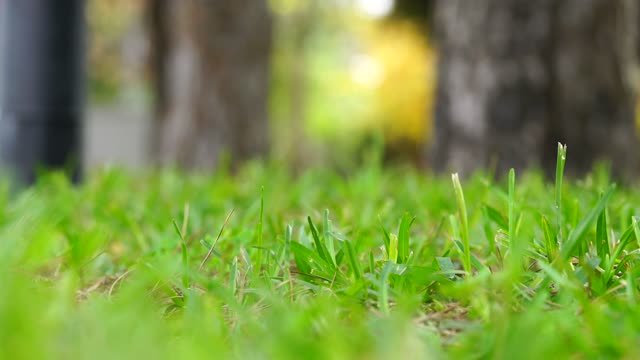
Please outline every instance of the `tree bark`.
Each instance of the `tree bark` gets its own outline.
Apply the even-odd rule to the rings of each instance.
[[[266,1],[234,0],[149,0],[149,22],[151,30],[152,69],[156,91],[156,120],[152,143],[153,156],[159,164],[195,169],[212,169],[216,167],[221,156],[228,155],[233,164],[265,154],[268,149],[268,108],[269,64],[272,22]]]
[[[634,119],[635,99],[633,83],[638,52],[637,15],[638,5],[635,0],[490,0],[477,1],[456,0],[439,0],[436,10],[436,33],[440,49],[440,63],[435,116],[435,135],[433,151],[433,164],[436,169],[468,173],[479,167],[492,166],[501,174],[509,168],[542,167],[550,174],[555,168],[557,142],[567,143],[570,157],[567,163],[567,173],[578,175],[590,170],[594,161],[607,160],[613,165],[614,173],[626,177],[637,169]]]

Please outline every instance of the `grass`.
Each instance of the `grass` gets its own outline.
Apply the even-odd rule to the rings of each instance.
[[[631,188],[613,187],[606,171],[598,170],[580,181],[562,180],[565,153],[561,153],[556,182],[548,184],[538,172],[514,174],[501,181],[479,173],[468,179],[439,177],[407,169],[384,169],[372,164],[343,177],[327,170],[313,170],[295,178],[281,168],[251,164],[232,177],[223,171],[211,176],[182,174],[174,171],[134,175],[108,168],[89,177],[84,185],[73,188],[62,175],[49,174],[31,188],[14,194],[5,183],[0,194],[0,359],[149,358],[222,358],[307,359],[344,358],[368,359],[401,358],[639,358],[640,311],[638,293],[640,230],[638,223],[640,192]]]

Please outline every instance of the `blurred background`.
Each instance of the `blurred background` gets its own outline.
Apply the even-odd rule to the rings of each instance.
[[[535,167],[553,173],[557,142],[568,144],[572,160],[568,165],[569,174],[583,174],[598,160],[608,161],[614,173],[627,177],[637,173],[636,85],[640,83],[637,60],[640,53],[640,5],[631,0],[542,0],[534,4],[525,0],[237,0],[233,1],[123,0],[86,0],[88,77],[87,81],[83,162],[89,170],[109,163],[135,168],[169,165],[190,169],[213,169],[259,157],[286,164],[298,171],[311,166],[328,166],[347,171],[377,151],[387,164],[405,164],[442,171],[470,172],[482,167],[502,173],[509,168]]]
[[[271,0],[257,17],[271,16],[271,40],[248,29],[247,38],[261,36],[261,42],[271,41],[268,58],[262,58],[269,71],[268,91],[255,97],[266,96],[269,126],[270,153],[274,159],[298,166],[325,164],[347,167],[358,161],[359,154],[374,142],[387,144],[390,155],[417,164],[431,133],[431,118],[435,81],[435,53],[426,31],[429,5],[427,1],[365,0]],[[176,30],[181,26],[167,23],[175,20],[156,13],[170,10],[152,8],[172,5],[161,1],[157,3],[141,0],[88,0],[88,17],[90,32],[89,70],[90,100],[87,133],[86,162],[92,167],[113,163],[143,168],[158,150],[153,148],[153,115],[166,104],[153,104],[157,100],[169,102],[168,98],[156,99],[155,78],[164,76],[149,68],[149,58],[155,56],[166,56],[155,53],[152,36],[165,31],[157,22],[166,21],[166,27]],[[214,39],[218,30],[214,23],[209,30],[202,30]],[[236,64],[240,71],[250,71],[251,64]],[[247,39],[238,38],[237,42],[250,44]],[[154,24],[153,11],[157,17],[164,17]],[[241,1],[247,4],[238,7],[260,7]],[[219,51],[236,51],[222,46]],[[235,16],[243,17],[243,8]]]

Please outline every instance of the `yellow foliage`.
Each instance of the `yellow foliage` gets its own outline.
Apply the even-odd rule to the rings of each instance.
[[[369,53],[381,66],[381,73],[380,80],[375,84],[373,108],[374,112],[373,124],[383,129],[388,142],[410,141],[414,143],[422,143],[431,136],[431,115],[433,106],[436,80],[436,56],[435,51],[428,43],[424,35],[418,27],[408,21],[395,21],[386,23],[371,28],[364,37]]]
[[[305,8],[309,5],[309,1],[293,0],[269,0],[269,5],[274,13],[280,16],[284,16],[293,14]]]

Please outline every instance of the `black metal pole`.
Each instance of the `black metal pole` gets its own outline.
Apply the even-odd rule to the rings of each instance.
[[[81,137],[84,96],[84,66],[85,0],[0,0],[0,33],[2,37],[0,54],[0,160],[4,171],[9,171],[23,184],[32,184],[39,169],[66,169],[75,182],[79,179],[81,158]]]

